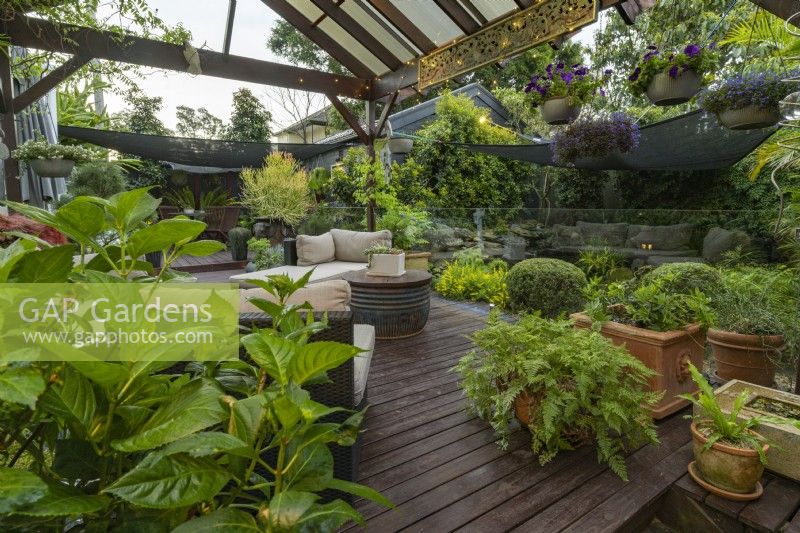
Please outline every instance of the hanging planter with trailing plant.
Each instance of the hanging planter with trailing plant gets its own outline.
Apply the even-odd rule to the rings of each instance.
[[[709,87],[701,96],[700,105],[707,112],[716,114],[722,126],[735,130],[745,130],[765,128],[777,124],[781,118],[779,107],[780,101],[792,92],[792,88],[780,76],[768,71],[760,71],[733,76]]]
[[[609,116],[593,119],[581,119],[574,122],[562,131],[555,133],[551,145],[554,161],[558,164],[566,166],[592,162],[597,163],[630,151],[638,146],[640,135],[638,126],[630,116],[622,113],[615,113]]]
[[[551,125],[561,125],[568,124],[576,119],[579,115],[583,104],[587,103],[598,94],[604,95],[602,86],[606,78],[611,74],[611,70],[606,71],[604,77],[600,78],[590,73],[587,67],[577,64],[567,68],[564,63],[548,64],[544,74],[534,75],[525,89],[533,106],[541,108],[541,114],[544,121]]]
[[[96,158],[95,152],[80,146],[53,144],[49,144],[44,137],[38,136],[37,138],[26,142],[13,151],[11,155],[15,159],[29,163],[34,172],[41,177],[53,178],[58,177],[66,177],[70,175],[75,165],[88,162]]]
[[[682,52],[666,53],[659,51],[656,46],[649,46],[640,63],[629,77],[629,86],[633,95],[638,96],[646,94],[652,103],[659,106],[677,105],[689,101],[701,88],[705,82],[704,76],[717,65],[717,55],[712,46],[705,48],[695,44],[689,44]]]

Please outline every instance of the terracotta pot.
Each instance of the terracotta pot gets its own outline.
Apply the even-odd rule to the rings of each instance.
[[[41,177],[68,177],[71,173],[75,165],[75,161],[64,159],[37,159],[29,161],[29,163],[34,172]]]
[[[405,257],[405,266],[406,270],[419,270],[428,271],[429,258],[431,257],[431,252],[406,252]]]
[[[698,389],[691,379],[688,368],[690,362],[698,368],[703,368],[705,336],[698,325],[691,325],[682,330],[663,332],[659,332],[613,322],[605,322],[599,332],[617,345],[624,345],[631,354],[656,373],[648,380],[650,389],[655,392],[664,392],[663,397],[650,413],[656,419],[661,419],[689,405],[688,401],[676,397],[677,395],[695,393]],[[583,313],[574,313],[571,317],[576,328],[591,328],[592,320]]]
[[[567,97],[555,97],[544,101],[541,105],[541,115],[544,121],[551,125],[563,125],[571,123],[579,116],[581,109],[581,105],[569,105]]]
[[[687,102],[698,92],[702,85],[702,79],[691,69],[679,74],[676,78],[670,77],[668,73],[664,72],[655,75],[651,81],[647,89],[647,95],[653,104],[660,106],[664,106],[675,105]]]
[[[774,359],[780,355],[785,343],[784,337],[775,335],[767,336],[747,335],[711,328],[708,332],[707,337],[715,360],[717,376],[725,380],[735,379],[769,387],[773,385],[775,374],[775,366]]]
[[[768,108],[753,105],[738,109],[728,109],[718,114],[719,122],[724,126],[730,129],[737,130],[745,130],[766,128],[777,124],[782,118],[778,110],[773,108]]]
[[[537,397],[526,392],[523,392],[514,399],[514,408],[515,416],[522,426],[530,427],[531,416],[538,408],[539,400]],[[565,428],[563,436],[573,447],[578,447],[591,444],[594,436],[584,430],[576,428]]]
[[[691,428],[693,439],[693,449],[696,463],[704,480],[724,490],[740,494],[747,494],[753,492],[763,473],[764,466],[760,461],[757,451],[747,448],[741,448],[716,442],[709,450],[703,450],[707,439],[697,428],[697,424],[693,422]],[[768,452],[769,446],[764,443],[763,448],[764,453]]]

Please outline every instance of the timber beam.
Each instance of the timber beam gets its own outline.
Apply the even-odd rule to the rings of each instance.
[[[133,36],[121,36],[115,33],[61,24],[57,25],[45,20],[22,16],[7,23],[6,31],[14,45],[55,52],[64,53],[161,69],[186,72],[188,65],[183,53],[184,46]],[[370,98],[369,81],[347,76],[337,75],[294,66],[221,53],[203,49],[198,49],[203,75],[246,82],[328,94],[333,94],[362,100]]]

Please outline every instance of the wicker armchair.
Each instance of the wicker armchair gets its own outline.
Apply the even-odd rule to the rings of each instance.
[[[355,406],[356,391],[355,385],[354,360],[351,360],[328,373],[331,382],[307,387],[313,400],[329,406],[343,407],[350,410],[359,410],[365,408],[367,401],[367,393],[365,389],[361,401]],[[353,345],[353,316],[351,311],[329,311],[328,316],[328,328],[312,336],[311,341],[334,341]],[[358,469],[360,458],[361,438],[358,438],[352,447],[343,447],[333,444],[329,445],[334,458],[334,477],[355,482],[358,478]],[[271,327],[271,316],[261,313],[241,313],[239,319],[240,325],[249,328],[255,327],[262,328]],[[339,498],[352,502],[352,496],[338,491],[325,491],[322,498],[329,499]],[[347,413],[335,413],[328,418],[329,421],[342,422],[351,414]],[[314,313],[318,320],[322,319],[323,313]],[[240,356],[246,357],[243,347]]]

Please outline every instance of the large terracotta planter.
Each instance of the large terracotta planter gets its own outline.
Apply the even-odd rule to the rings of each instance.
[[[746,494],[754,492],[764,470],[764,466],[760,461],[757,451],[749,448],[741,448],[716,442],[709,450],[704,450],[707,439],[698,428],[696,423],[691,423],[691,429],[693,440],[693,449],[696,463],[704,480],[723,490],[738,494]],[[764,443],[763,448],[765,454],[770,447]]]
[[[707,337],[715,360],[717,376],[725,380],[735,379],[769,387],[774,383],[775,371],[775,365],[774,361],[780,354],[784,346],[785,340],[783,336],[769,336],[747,335],[711,328],[708,332]]]
[[[690,362],[699,369],[703,367],[705,337],[700,327],[696,325],[687,326],[684,330],[660,332],[613,322],[605,322],[599,332],[617,345],[624,345],[629,352],[657,374],[649,379],[649,388],[655,392],[664,392],[663,397],[650,413],[656,419],[661,419],[689,405],[688,401],[676,397],[677,395],[695,393],[698,389],[691,379],[688,368]],[[592,323],[591,319],[583,313],[571,314],[575,327],[590,328]]]
[[[406,270],[419,270],[428,271],[429,260],[431,256],[431,252],[406,252],[405,257],[405,266]]]
[[[660,106],[664,106],[675,105],[687,102],[698,92],[702,85],[702,80],[692,69],[681,73],[675,78],[670,77],[668,73],[664,72],[655,75],[648,86],[647,91],[647,95],[653,104]]]
[[[719,122],[724,126],[730,129],[737,130],[745,130],[766,128],[777,124],[781,119],[781,115],[778,109],[770,108],[766,108],[752,105],[739,109],[728,109],[718,114]]]
[[[556,97],[544,101],[541,105],[541,115],[544,121],[551,125],[563,125],[571,123],[579,116],[581,109],[581,105],[569,105],[567,97]]]
[[[75,165],[75,161],[64,159],[37,159],[29,161],[29,163],[34,172],[41,177],[48,177],[52,178],[59,177],[68,177],[71,173]]]
[[[514,408],[515,416],[522,426],[529,427],[531,422],[531,415],[535,413],[538,408],[539,400],[537,397],[526,392],[522,392],[514,399]],[[564,432],[563,437],[574,447],[578,447],[590,444],[595,436],[585,431],[577,428],[571,429],[567,428]]]

